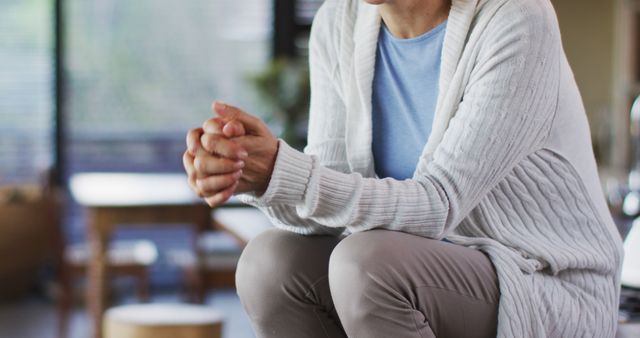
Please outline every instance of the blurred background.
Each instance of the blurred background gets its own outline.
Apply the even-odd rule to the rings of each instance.
[[[217,98],[235,104],[265,119],[273,131],[300,149],[304,146],[309,90],[308,86],[307,47],[310,24],[322,0],[197,0],[183,1],[151,0],[0,0],[0,337],[101,337],[101,325],[117,327],[118,313],[102,312],[110,308],[144,313],[150,308],[135,308],[135,304],[165,304],[158,312],[199,311],[221,314],[206,321],[224,337],[254,337],[233,289],[235,264],[245,242],[271,225],[257,211],[233,202],[212,212],[185,191],[181,159],[186,131],[211,116],[210,103]],[[565,49],[582,93],[592,129],[592,141],[601,172],[602,183],[623,237],[627,236],[640,210],[640,178],[638,163],[640,104],[636,116],[630,113],[635,98],[640,94],[640,0],[552,0],[559,18]],[[639,308],[632,284],[623,295],[620,337],[640,337],[635,319]],[[197,304],[183,310],[179,305]]]

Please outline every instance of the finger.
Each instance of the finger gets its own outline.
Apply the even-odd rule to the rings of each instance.
[[[224,125],[222,131],[225,136],[229,138],[232,138],[246,135],[246,132],[244,126],[240,121],[236,120],[232,120],[225,124]]]
[[[223,134],[223,127],[224,127],[226,122],[225,122],[223,118],[219,117],[215,117],[209,119],[204,122],[202,128],[206,133],[217,134]]]
[[[205,133],[201,135],[200,141],[203,148],[210,153],[214,154],[231,159],[237,160],[241,160],[245,159],[248,155],[247,151],[239,145],[223,136],[213,134]]]
[[[194,162],[194,157],[187,151],[186,150],[183,154],[182,161],[183,159],[183,165],[187,175],[192,175],[190,174],[195,173]]]
[[[232,196],[236,189],[238,185],[238,181],[235,184],[228,188],[212,196],[205,198],[205,200],[209,206],[213,207],[217,207],[225,202]]]
[[[190,130],[187,134],[186,141],[187,145],[187,149],[190,154],[195,156],[196,155],[199,148],[201,148],[201,144],[200,139],[202,135],[204,132],[202,128],[195,128]]]
[[[215,175],[200,179],[197,179],[196,182],[197,187],[203,192],[205,196],[212,195],[216,194],[228,188],[236,183],[242,175],[242,171],[240,170],[233,173],[224,175]]]
[[[190,155],[187,150],[183,155],[183,165],[187,174],[188,178],[188,183],[191,189],[200,197],[204,197],[204,196],[197,186],[196,181],[197,176],[196,174],[196,170],[194,166],[194,157]]]
[[[244,126],[240,121],[236,120],[232,120],[227,122],[221,117],[217,117],[206,120],[202,127],[204,132],[214,134],[222,134],[229,138],[245,135],[245,130]]]
[[[266,142],[264,138],[250,135],[246,136],[241,136],[233,138],[233,141],[235,144],[243,149],[255,149],[253,150],[265,148],[264,147],[265,143]]]
[[[192,165],[196,172],[199,177],[220,174],[224,174],[231,173],[244,168],[245,164],[243,160],[231,160],[227,158],[213,156],[211,155],[207,155],[203,156],[196,156],[192,163]]]
[[[237,120],[244,125],[244,129],[248,132],[254,132],[260,134],[264,133],[266,127],[263,123],[261,119],[251,115],[236,107],[217,101],[213,103],[212,109],[225,121],[228,122],[233,120]]]

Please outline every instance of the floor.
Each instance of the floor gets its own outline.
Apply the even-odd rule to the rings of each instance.
[[[23,338],[55,338],[54,330],[56,323],[55,309],[51,303],[42,299],[34,297],[17,303],[0,304],[0,337]],[[207,304],[216,308],[224,313],[226,318],[223,335],[224,338],[254,338],[249,322],[241,307],[238,298],[233,290],[224,290],[211,293],[207,300]],[[87,314],[79,307],[74,313],[70,325],[70,334],[68,338],[87,338],[89,334],[89,324]],[[640,321],[636,322],[620,324],[616,338],[640,338]],[[154,296],[153,302],[176,302],[180,299],[177,295],[168,293]]]
[[[0,338],[55,338],[56,316],[55,308],[52,303],[41,298],[34,297],[15,303],[0,304]],[[224,290],[211,293],[207,299],[206,304],[214,307],[225,315],[225,323],[223,327],[223,338],[254,338],[248,319],[244,313],[234,290]],[[80,307],[74,311],[70,324],[70,333],[68,338],[88,338],[90,334],[88,316]],[[167,294],[154,295],[153,302],[179,302],[180,300],[177,294],[165,293]],[[125,299],[124,303],[129,302]]]

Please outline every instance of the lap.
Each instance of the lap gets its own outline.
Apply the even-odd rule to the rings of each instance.
[[[283,275],[289,276],[307,273],[318,277],[327,273],[329,264],[338,264],[386,277],[391,281],[409,283],[408,287],[434,287],[453,290],[459,293],[491,302],[497,302],[499,295],[495,270],[489,258],[481,251],[442,241],[430,239],[396,231],[382,230],[373,230],[352,234],[340,238],[328,236],[304,236],[281,230],[274,229],[260,235],[250,242],[241,259],[262,270],[268,270],[272,276]]]
[[[420,328],[420,336],[431,337],[431,330],[437,337],[485,337],[495,335],[499,297],[498,281],[492,263],[485,254],[477,250],[445,242],[394,231],[374,230],[352,234],[344,238],[324,236],[303,236],[280,230],[271,230],[257,237],[247,246],[238,267],[239,278],[238,283],[239,291],[245,294],[245,307],[262,307],[266,298],[281,312],[285,308],[291,308],[293,313],[300,313],[299,308],[292,306],[289,302],[319,304],[334,318],[332,307],[358,309],[357,314],[340,313],[340,318],[350,323],[359,322],[364,315],[376,318],[396,318],[391,321],[397,324],[409,319],[405,327]],[[379,326],[362,325],[385,336],[386,332],[402,332],[401,328],[380,321]]]
[[[340,238],[329,236],[305,236],[278,229],[273,229],[264,232],[249,242],[241,255],[238,270],[248,270],[247,274],[259,276],[262,284],[270,283],[275,284],[287,283],[287,280],[295,279],[294,284],[312,283],[321,278],[326,277],[328,270],[329,258],[334,248],[339,242]]]
[[[495,270],[489,258],[481,251],[442,241],[430,239],[401,232],[384,230],[373,230],[350,235],[341,241],[332,253],[332,264],[341,264],[354,265],[354,268],[385,279],[388,283],[398,283],[405,287],[412,288],[432,287],[450,291],[491,303],[497,303],[499,299],[498,281]]]
[[[401,331],[403,337],[492,337],[496,334],[499,293],[498,282],[494,267],[488,257],[480,251],[445,242],[394,231],[374,230],[354,234],[341,241],[332,253],[329,274],[331,292],[338,309],[354,309],[338,314],[354,318],[355,323],[369,317],[374,322],[379,318],[392,318],[389,323],[373,328],[366,325],[345,326],[353,336],[390,336]]]

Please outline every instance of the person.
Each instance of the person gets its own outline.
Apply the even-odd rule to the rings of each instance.
[[[307,147],[303,154],[274,137],[260,119],[226,103],[214,102],[215,116],[188,133],[184,163],[192,188],[212,206],[218,206],[234,194],[264,211],[278,228],[252,239],[242,255],[237,269],[237,290],[258,337],[615,337],[622,253],[621,241],[601,191],[585,111],[562,45],[555,11],[548,0],[326,0],[314,19],[310,40],[310,76],[312,93]]]

